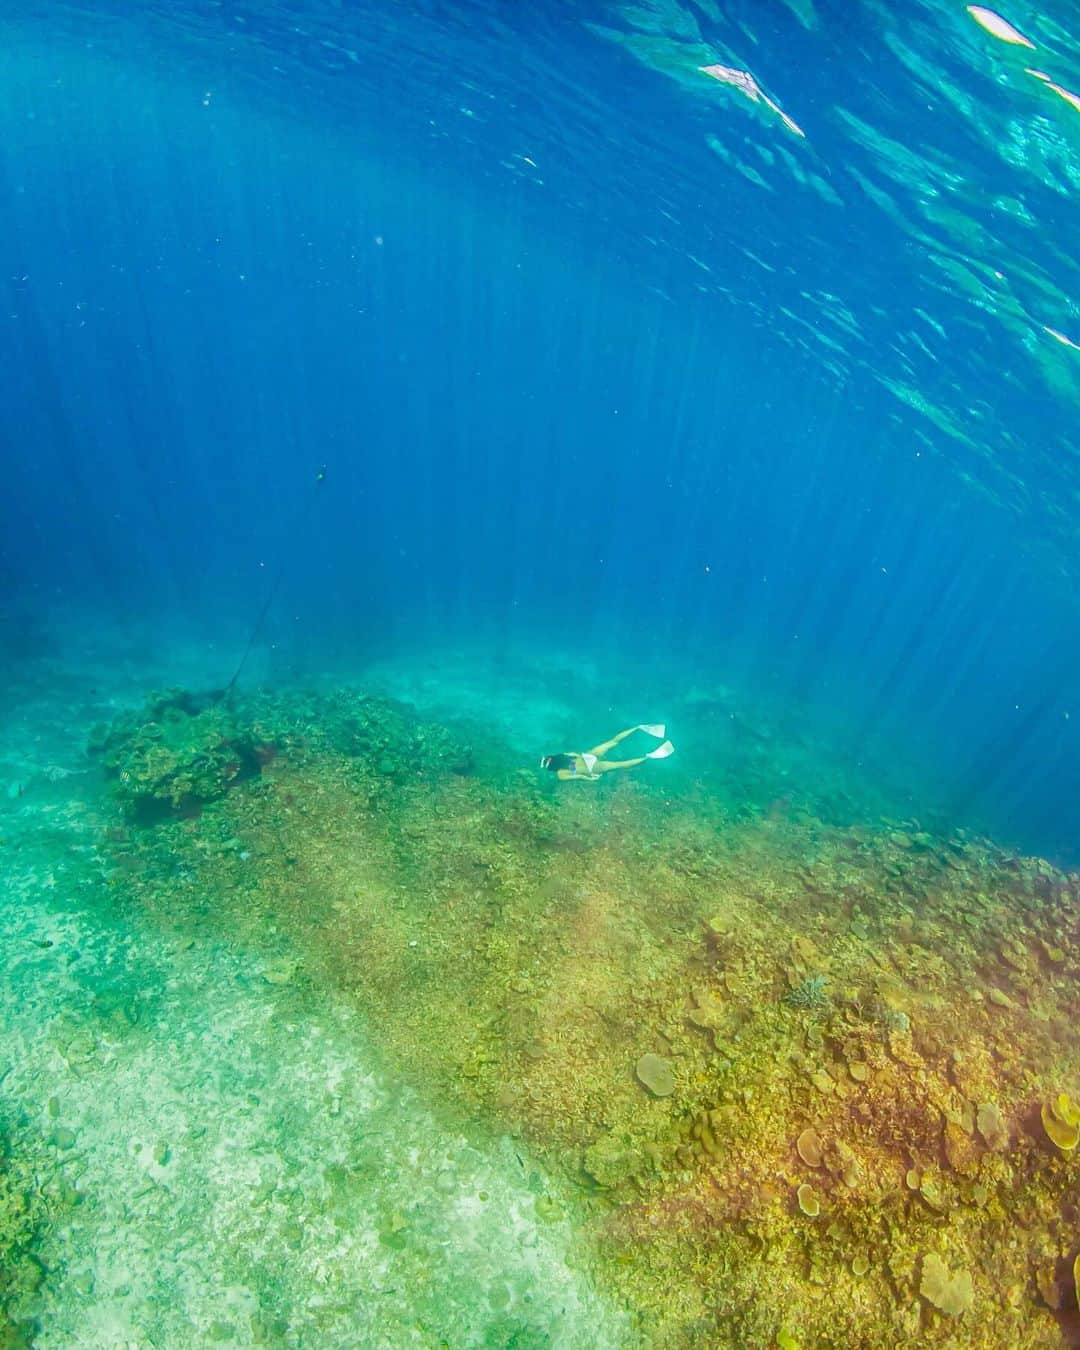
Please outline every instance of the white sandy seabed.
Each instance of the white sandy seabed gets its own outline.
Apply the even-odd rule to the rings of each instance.
[[[572,1224],[560,1213],[557,1187],[512,1141],[486,1142],[441,1125],[413,1094],[380,1075],[355,1013],[306,984],[285,959],[270,967],[215,937],[204,942],[113,917],[95,842],[101,808],[83,750],[89,724],[162,681],[111,654],[98,670],[40,672],[17,699],[0,750],[0,961],[6,976],[0,986],[0,1101],[15,1143],[40,1148],[40,1184],[79,1193],[38,1249],[48,1276],[16,1312],[34,1319],[38,1347],[188,1347],[216,1344],[290,1346],[604,1347],[628,1344],[628,1320],[594,1289],[579,1263]]]

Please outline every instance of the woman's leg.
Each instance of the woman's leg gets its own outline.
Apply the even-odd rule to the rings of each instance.
[[[599,758],[592,768],[597,773],[604,773],[616,770],[630,768],[644,763],[647,757],[643,756],[623,761],[606,761]]]
[[[599,760],[607,752],[637,731],[640,727],[634,726],[618,733],[615,737],[597,746],[591,748],[588,753],[596,755]]]

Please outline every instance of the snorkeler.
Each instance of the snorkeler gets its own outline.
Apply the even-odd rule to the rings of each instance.
[[[556,773],[559,780],[582,779],[595,782],[603,774],[614,770],[631,768],[643,763],[648,759],[665,759],[675,751],[671,741],[665,739],[666,729],[663,724],[640,724],[621,732],[611,739],[585,752],[567,752],[542,757],[540,767]],[[662,744],[644,755],[625,760],[607,760],[602,757],[614,747],[638,731],[661,740]]]

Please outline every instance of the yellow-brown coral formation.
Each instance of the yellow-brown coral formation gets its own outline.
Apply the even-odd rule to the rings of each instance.
[[[640,1082],[656,1097],[668,1097],[675,1091],[675,1080],[671,1064],[668,1060],[653,1053],[647,1053],[638,1060],[636,1067],[636,1074]]]
[[[993,1150],[1004,1147],[1007,1143],[1007,1129],[999,1108],[992,1102],[979,1105],[976,1120],[979,1133],[986,1147]]]
[[[942,1259],[934,1253],[930,1253],[923,1259],[920,1294],[937,1309],[951,1317],[959,1316],[970,1308],[974,1297],[974,1292],[970,1272],[951,1273]]]
[[[1080,1138],[1080,1108],[1073,1103],[1067,1094],[1061,1093],[1050,1101],[1042,1104],[1041,1115],[1043,1126],[1049,1139],[1060,1149],[1066,1153],[1075,1149]]]
[[[798,1187],[797,1194],[798,1205],[801,1212],[809,1217],[817,1217],[820,1213],[820,1202],[812,1186],[807,1183],[803,1183]]]
[[[1077,1081],[1080,881],[967,834],[821,803],[746,806],[698,783],[681,799],[628,779],[589,796],[553,793],[496,751],[472,773],[449,752],[414,779],[391,744],[358,750],[337,725],[349,716],[345,697],[330,707],[309,703],[302,718],[269,703],[257,712],[258,735],[282,748],[259,776],[187,820],[168,820],[148,836],[115,827],[111,848],[129,899],[173,923],[218,923],[254,951],[285,943],[309,978],[360,1007],[390,1062],[460,1119],[521,1138],[579,1187],[579,1220],[595,1245],[597,1276],[635,1308],[647,1344],[774,1345],[787,1324],[810,1340],[852,1345],[908,1343],[974,1301],[984,1346],[1033,1347],[1054,1344],[1055,1316],[1038,1292],[1038,1271],[1074,1243],[1068,1156],[1046,1143],[1044,1103],[1055,1128],[1072,1129],[1060,1085]],[[820,1212],[812,1224],[796,1200],[801,1186]],[[177,858],[190,880],[177,889]]]
[[[821,1166],[823,1161],[823,1153],[820,1139],[816,1131],[812,1127],[808,1127],[799,1136],[796,1145],[799,1155],[807,1165],[816,1168]]]

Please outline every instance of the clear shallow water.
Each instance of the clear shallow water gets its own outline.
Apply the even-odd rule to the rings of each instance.
[[[0,497],[9,833],[32,853],[12,872],[13,942],[47,931],[58,856],[69,847],[98,851],[126,896],[116,942],[143,914],[157,851],[205,854],[219,819],[248,808],[223,802],[205,812],[210,838],[140,835],[137,863],[113,859],[108,830],[123,829],[99,762],[86,758],[91,725],[166,684],[223,687],[266,605],[240,689],[381,688],[441,721],[465,720],[481,782],[502,784],[508,760],[592,741],[637,717],[668,719],[678,750],[664,777],[636,780],[648,843],[665,793],[721,839],[742,818],[779,821],[775,860],[807,820],[914,837],[959,829],[1074,867],[1080,854],[1080,631],[1076,622],[1080,314],[1072,217],[1080,183],[1080,50],[1071,10],[1008,9],[1007,18],[1031,46],[1003,41],[958,4],[7,7],[0,56],[5,492]],[[64,982],[12,980],[11,1038],[25,1067],[9,1081],[26,1137],[86,1129],[99,1141],[97,1190],[108,1191],[143,1154],[128,1156],[117,1119],[42,1115],[59,1071],[50,1023],[88,1015]],[[561,1301],[505,1305],[537,1332],[579,1344],[576,1316],[609,1326],[613,1344],[640,1295],[571,1277]],[[75,1280],[120,1220],[100,1210],[76,1254],[52,1257],[41,1343],[62,1343],[87,1294]],[[410,1045],[371,1034],[371,1007],[341,1009],[316,977],[303,1028],[356,1015],[357,1072],[375,1073],[382,1055],[410,1060]],[[501,1333],[481,1264],[459,1275],[465,1294],[441,1331],[454,1345]],[[385,1133],[404,1138],[442,1121],[452,1091],[407,1063],[408,1091]],[[232,966],[203,948],[160,948],[151,986],[205,979],[226,1005]],[[350,1190],[342,1230],[400,1232],[395,1181]],[[672,932],[709,917],[706,876],[681,832],[684,874],[668,882]],[[592,866],[634,851],[598,796],[601,832],[568,838]],[[289,1320],[306,1268],[285,1255],[265,1325]],[[531,882],[574,861],[526,861],[551,833],[524,831],[506,845]],[[189,1038],[217,1066],[229,1059],[210,997]],[[264,994],[256,978],[235,1005],[244,1045],[256,1041]],[[301,1114],[311,1107],[282,1039],[261,1096],[288,1078]],[[190,1294],[183,1316],[207,1336],[214,1292]],[[584,1220],[536,1239],[556,1264]],[[1060,1086],[1075,1089],[1075,1039],[1061,1035]],[[98,923],[108,889],[64,895]],[[508,1287],[532,1293],[552,1276],[508,1268]],[[537,1136],[553,1193],[564,1183],[549,1136]],[[163,1039],[141,1049],[166,1080],[175,1072]],[[405,1336],[409,1298],[370,1338]],[[655,1026],[643,1010],[606,1012],[609,1025]],[[296,1117],[278,1154],[302,1168]],[[138,1125],[144,1151],[166,1127],[150,1112]],[[146,1307],[128,1315],[132,1338],[151,1334]],[[155,1324],[164,1344],[180,1344],[182,1322]],[[201,1120],[224,1092],[219,1083],[190,1112]],[[449,1222],[440,1201],[414,1232]],[[295,1317],[289,1334],[311,1344],[313,1323]],[[229,960],[275,959],[241,942]],[[457,1266],[417,1255],[453,1285]],[[155,1260],[179,1229],[147,1239]],[[946,938],[929,933],[941,960],[953,961]]]

